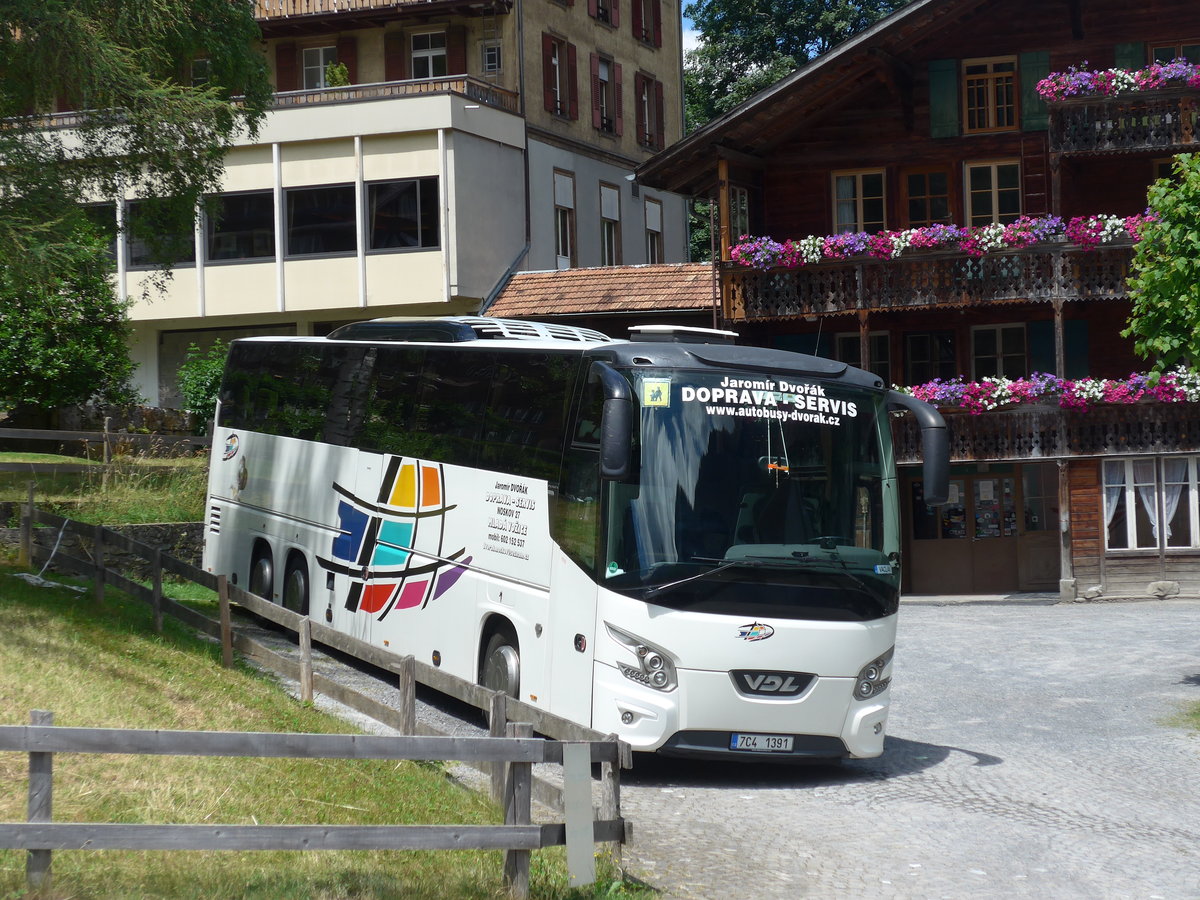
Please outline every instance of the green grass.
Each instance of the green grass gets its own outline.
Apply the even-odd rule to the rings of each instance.
[[[92,524],[127,524],[199,521],[203,520],[207,475],[207,459],[204,455],[166,458],[140,455],[117,457],[112,466],[93,465],[89,472],[56,474],[0,473],[0,501],[23,502],[27,500],[29,481],[35,482],[35,501],[40,508]],[[53,455],[0,453],[0,462],[65,462],[88,465],[88,460]]]
[[[0,564],[0,724],[26,724],[31,709],[53,710],[56,725],[69,726],[339,733],[355,729],[289,697],[273,681],[247,668],[222,669],[219,649],[168,618],[162,635],[153,634],[149,610],[112,590],[101,608],[89,596],[61,587],[40,589],[12,576],[16,569]],[[441,765],[359,760],[279,760],[112,756],[58,754],[54,761],[54,820],[64,822],[276,824],[494,824],[503,820],[491,802],[449,780]],[[496,898],[504,896],[501,853],[477,851],[421,852],[200,852],[67,851],[54,853],[51,896],[58,898],[370,898]],[[588,893],[568,892],[563,852],[555,848],[533,853],[533,894],[541,899],[574,896],[652,896],[608,877]],[[0,821],[17,822],[25,818],[27,756],[0,752]],[[0,850],[0,898],[23,896],[25,852]]]

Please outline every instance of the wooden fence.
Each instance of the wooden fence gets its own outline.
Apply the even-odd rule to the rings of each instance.
[[[11,441],[25,441],[42,442],[57,448],[81,445],[90,451],[91,447],[98,447],[105,463],[112,462],[115,449],[123,445],[131,445],[141,448],[169,449],[175,452],[208,448],[212,444],[208,436],[156,434],[110,430],[110,418],[106,417],[104,431],[75,431],[7,428],[0,429],[0,443]],[[10,470],[30,471],[30,464],[7,464]],[[67,471],[63,464],[54,464],[53,471]]]
[[[224,665],[233,666],[235,650],[255,663],[299,682],[302,701],[311,700],[315,691],[406,735],[445,737],[435,730],[416,722],[415,685],[421,684],[487,712],[491,738],[505,737],[511,724],[519,724],[556,741],[612,746],[600,759],[600,820],[621,825],[597,827],[595,840],[627,842],[627,825],[620,816],[620,769],[632,767],[632,749],[613,735],[606,735],[481,686],[459,679],[409,656],[399,657],[228,584],[224,576],[216,576],[103,526],[80,523],[35,508],[32,486],[21,517],[20,563],[29,565],[47,560],[52,555],[55,566],[92,578],[94,600],[102,604],[106,586],[112,586],[151,606],[155,629],[160,629],[164,613],[221,641]],[[391,706],[312,671],[312,643],[316,642],[361,659],[397,675],[398,702]],[[231,608],[234,603],[247,611],[296,633],[300,650],[299,660],[279,654],[234,628]],[[220,604],[218,621],[163,595],[164,573],[216,590]],[[35,543],[35,525],[48,526],[44,534],[74,534],[90,542],[90,560]],[[558,812],[567,811],[570,788],[565,778],[562,788],[541,778],[530,779],[531,798]],[[130,579],[105,562],[115,552],[136,556],[148,562],[152,581],[149,587]],[[505,760],[486,757],[461,760],[490,773],[493,799],[505,798]]]
[[[26,883],[36,892],[48,889],[53,850],[411,850],[504,849],[504,879],[515,897],[528,897],[530,850],[566,844],[572,884],[586,885],[594,880],[593,841],[622,840],[624,826],[620,818],[593,821],[590,784],[592,762],[617,762],[620,750],[616,742],[565,743],[532,738],[529,725],[510,724],[508,738],[485,738],[211,732],[54,727],[51,712],[34,710],[29,726],[0,726],[0,750],[29,753],[28,822],[0,824],[0,849],[27,849]],[[505,765],[505,825],[247,825],[52,823],[53,759],[55,753],[86,753],[281,758],[489,761]],[[562,763],[567,797],[565,823],[533,825],[531,813],[531,766],[545,761]]]

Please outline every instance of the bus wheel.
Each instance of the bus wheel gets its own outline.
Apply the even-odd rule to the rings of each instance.
[[[248,589],[250,593],[268,600],[272,600],[273,584],[273,564],[270,549],[265,543],[259,542],[255,547],[250,569]]]
[[[516,700],[519,696],[520,662],[516,638],[504,633],[494,633],[488,642],[483,658],[483,664],[480,682],[488,689],[504,693]]]
[[[308,616],[309,606],[308,571],[303,558],[297,556],[289,560],[284,581],[282,603],[285,608],[304,616]]]

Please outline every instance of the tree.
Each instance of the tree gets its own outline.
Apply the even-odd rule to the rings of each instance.
[[[131,196],[147,198],[138,213],[139,233],[164,260],[182,240],[191,240],[191,227],[202,197],[219,189],[224,155],[241,132],[255,133],[271,94],[265,59],[256,47],[261,39],[249,0],[0,0],[0,235],[0,278],[9,294],[21,297],[21,315],[29,322],[48,322],[55,307],[72,301],[98,310],[100,286],[94,279],[97,263],[108,259],[81,209],[83,204]],[[0,380],[0,405],[67,403],[67,396],[45,376],[35,379],[47,388],[42,398],[34,397],[32,383]],[[61,352],[56,361],[62,384],[81,385],[76,401],[90,397]],[[22,327],[14,307],[0,310],[0,330],[12,335]],[[105,326],[123,334],[121,322],[100,314],[89,321],[94,328]],[[58,107],[82,111],[52,122],[45,113]],[[97,362],[86,353],[73,362],[85,373]],[[114,355],[102,366],[110,372],[125,370]]]
[[[1151,363],[1155,372],[1161,373],[1181,364],[1192,369],[1200,368],[1200,154],[1182,154],[1175,157],[1171,178],[1157,180],[1149,189],[1148,202],[1154,220],[1143,226],[1133,259],[1133,273],[1128,282],[1133,301],[1131,316],[1122,336],[1133,338],[1135,351]]]
[[[214,417],[229,347],[227,343],[218,339],[212,343],[206,351],[193,342],[187,349],[184,363],[180,365],[177,374],[177,384],[184,401],[184,409],[207,425]]]
[[[689,53],[685,66],[685,92],[690,129],[704,124],[844,40],[906,4],[909,0],[696,0],[684,10],[702,35],[700,47]]]
[[[64,264],[62,274],[56,278],[33,282],[24,281],[13,267],[0,267],[0,381],[13,419],[31,425],[47,425],[45,410],[93,396],[116,403],[133,399],[128,384],[132,369],[126,343],[128,337],[127,304],[117,299],[107,275],[111,266],[105,241],[84,231],[73,242],[60,246],[55,253]]]

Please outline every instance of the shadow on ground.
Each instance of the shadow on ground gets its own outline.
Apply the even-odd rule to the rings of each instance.
[[[888,736],[883,756],[875,759],[785,764],[773,764],[756,760],[734,762],[671,758],[639,753],[635,754],[633,769],[622,773],[623,783],[642,786],[746,787],[816,787],[879,780],[914,774],[943,764],[954,755],[963,755],[973,766],[989,766],[1003,764],[1002,758],[966,749],[925,743]]]

